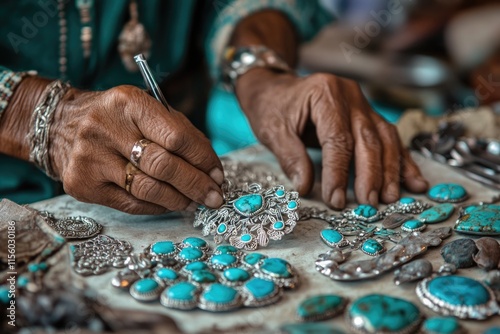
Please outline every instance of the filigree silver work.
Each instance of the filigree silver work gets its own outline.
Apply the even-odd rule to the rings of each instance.
[[[286,191],[283,186],[278,185],[267,189],[262,188],[260,184],[255,183],[248,186],[248,188],[225,192],[225,203],[218,209],[211,209],[204,207],[199,208],[195,214],[194,227],[202,226],[202,232],[203,236],[213,235],[215,243],[219,244],[225,241],[238,248],[248,250],[256,250],[259,246],[264,247],[268,245],[269,240],[281,240],[284,235],[292,232],[299,218],[298,211],[300,203],[298,193]]]
[[[333,280],[346,281],[351,281],[372,278],[408,262],[412,259],[426,251],[429,246],[438,246],[443,240],[451,235],[452,231],[451,227],[442,227],[425,233],[417,232],[410,233],[397,244],[385,253],[372,259],[357,261],[350,261],[343,263],[347,257],[340,249],[335,249],[320,255],[316,261],[316,270],[322,274],[329,277]]]
[[[92,237],[100,233],[102,229],[102,225],[98,223],[93,219],[88,217],[80,216],[70,217],[66,217],[62,219],[56,219],[50,212],[44,211],[39,213],[44,219],[47,223],[50,226],[59,234],[63,237],[67,239],[84,239]]]

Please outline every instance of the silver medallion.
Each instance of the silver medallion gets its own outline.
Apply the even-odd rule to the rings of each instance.
[[[80,216],[70,217],[66,217],[62,219],[56,219],[53,215],[46,211],[39,213],[45,220],[49,226],[51,226],[56,232],[62,236],[67,239],[84,239],[92,237],[100,233],[102,229],[102,225],[98,223],[93,219],[88,217]]]

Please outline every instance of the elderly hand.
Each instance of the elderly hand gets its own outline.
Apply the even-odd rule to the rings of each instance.
[[[421,192],[426,190],[428,185],[406,149],[402,146],[396,129],[370,108],[359,87],[356,82],[327,74],[315,74],[304,78],[300,78],[290,74],[279,74],[263,68],[256,68],[241,76],[237,82],[236,92],[240,102],[258,139],[273,151],[285,172],[302,195],[306,193],[312,188],[314,177],[313,167],[306,151],[306,146],[322,146],[322,192],[323,200],[332,207],[339,209],[344,208],[346,203],[346,190],[351,159],[355,161],[355,193],[358,202],[378,206],[379,198],[386,203],[395,201],[400,197],[400,183],[413,192]]]
[[[51,131],[50,153],[56,174],[61,178],[66,192],[81,201],[96,203],[134,214],[157,214],[168,211],[181,210],[194,210],[200,203],[210,207],[218,207],[223,203],[220,186],[223,181],[222,167],[207,138],[191,124],[183,114],[178,112],[168,112],[160,103],[143,91],[133,86],[120,86],[103,92],[85,92],[72,89],[68,92],[57,108]],[[135,170],[129,193],[125,189],[126,170],[134,143],[145,138],[152,142],[145,147],[139,162],[139,170]]]

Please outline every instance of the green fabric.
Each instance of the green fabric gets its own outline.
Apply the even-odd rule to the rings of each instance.
[[[277,9],[285,13],[290,19],[303,39],[309,39],[329,18],[320,8],[316,1],[306,0],[146,0],[138,0],[139,21],[145,26],[153,42],[149,62],[157,77],[162,73],[174,73],[183,65],[191,35],[197,36],[196,41],[205,48],[205,53],[213,79],[219,79],[219,65],[217,59],[234,26],[248,14],[267,8]],[[92,53],[90,59],[84,60],[80,38],[80,16],[75,0],[70,0],[66,2],[67,40],[67,79],[73,86],[86,89],[100,90],[123,84],[143,86],[143,79],[138,72],[130,73],[124,67],[117,51],[118,37],[129,17],[128,8],[129,0],[94,0],[92,11]],[[14,71],[37,70],[40,76],[54,79],[59,78],[59,23],[56,0],[3,0],[0,6],[0,64]],[[6,197],[22,203],[26,203],[53,196],[58,188],[55,184],[30,164],[0,155],[0,197]],[[216,130],[222,125],[227,126],[227,120],[221,118],[218,124],[211,124]],[[227,114],[238,113],[237,103],[230,109],[224,109]],[[238,128],[233,128],[234,133],[238,133]]]

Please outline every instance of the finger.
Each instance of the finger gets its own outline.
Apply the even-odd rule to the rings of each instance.
[[[354,110],[351,111],[352,117],[352,130],[354,138],[355,148],[355,167],[356,173],[354,189],[358,203],[368,203],[373,206],[378,206],[380,190],[382,186],[382,148],[379,135],[371,119],[365,110]]]
[[[400,142],[401,147],[402,157],[401,167],[402,173],[402,182],[406,189],[412,192],[419,193],[425,192],[428,188],[429,184],[422,175],[420,170],[410,155],[408,150],[402,146]]]
[[[259,134],[259,140],[271,150],[277,158],[280,164],[282,169],[288,177],[293,183],[296,190],[302,195],[307,194],[312,188],[314,180],[314,175],[313,166],[309,156],[303,143],[295,131],[285,124],[286,122],[277,121],[267,123],[271,125]]]
[[[375,113],[371,113],[371,116],[376,126],[381,142],[383,148],[382,152],[383,184],[382,182],[381,198],[384,203],[391,203],[397,201],[400,196],[400,177],[401,173],[400,169],[402,158],[401,153],[400,140],[396,129],[393,125],[388,123]]]
[[[218,208],[223,202],[222,193],[219,186],[215,182],[215,181],[202,171],[191,165],[179,157],[167,151],[160,146],[154,143],[150,143],[144,150],[141,158],[139,162],[140,169],[145,173],[156,180],[156,183],[165,183],[171,185],[186,197],[196,202],[212,208]],[[162,192],[165,190],[157,189]]]
[[[125,160],[121,160],[118,164],[119,166],[108,167],[109,175],[106,175],[107,179],[113,182],[121,188],[126,189],[126,179],[128,174],[132,175],[129,181],[130,188],[127,193],[139,200],[161,206],[170,211],[179,211],[196,208],[196,205],[191,205],[192,201],[170,185],[155,179],[149,176],[133,166]],[[115,172],[117,171],[124,171],[122,172]]]

